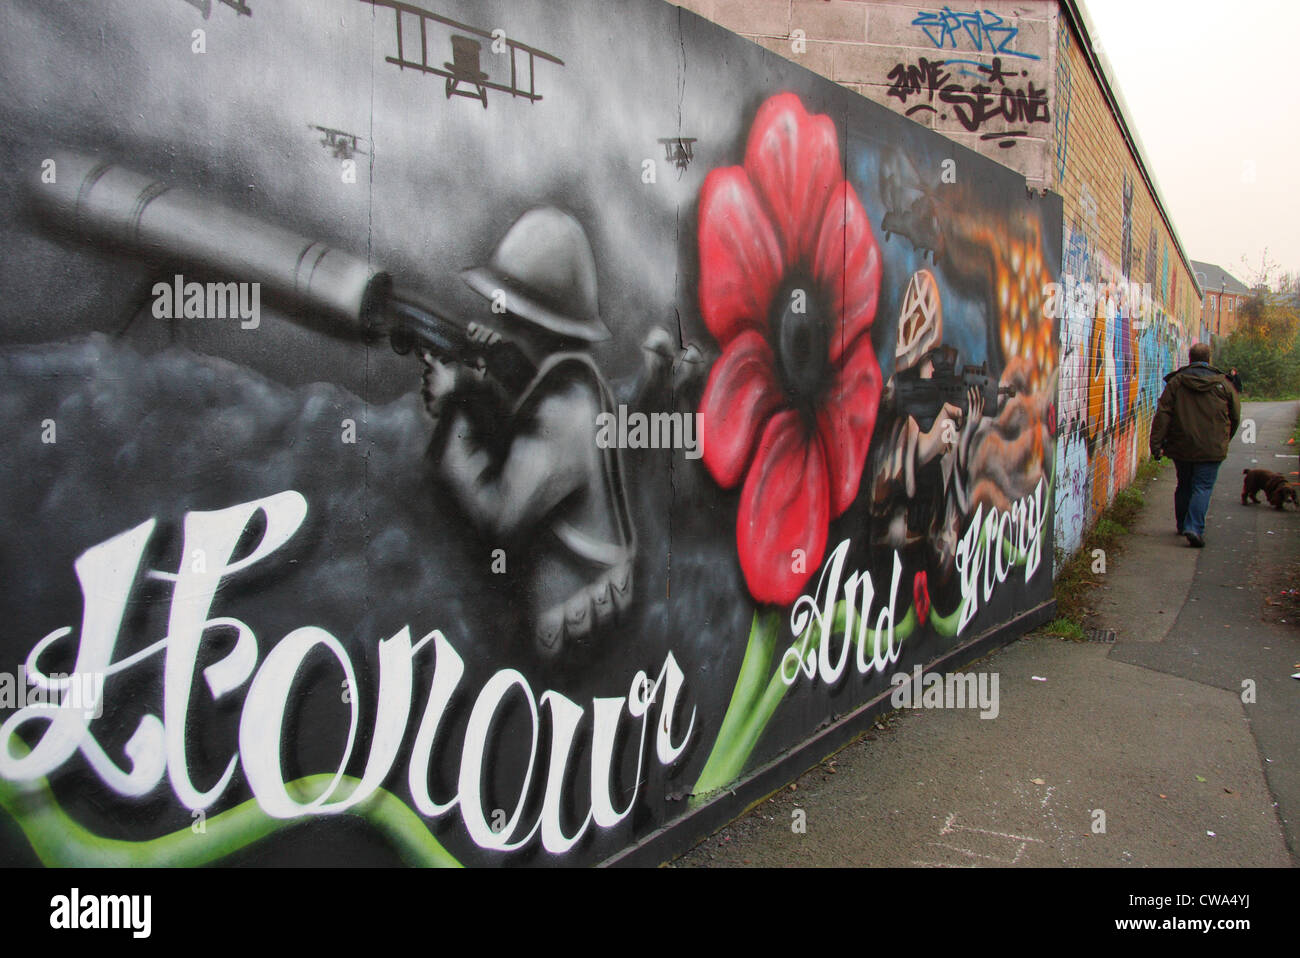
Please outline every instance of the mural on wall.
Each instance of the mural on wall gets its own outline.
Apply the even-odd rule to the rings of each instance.
[[[22,171],[0,194],[15,253],[0,265],[8,295],[0,319],[0,409],[16,445],[4,461],[6,618],[0,686],[0,800],[4,862],[101,865],[302,864],[541,865],[598,863],[686,816],[906,675],[1049,600],[1059,464],[1058,344],[1044,292],[1060,272],[1060,198],[1028,195],[1019,176],[669,4],[505,3],[286,2],[227,19],[170,0],[55,7],[23,0],[0,14],[7,163]],[[76,54],[104,80],[102,90],[60,84],[35,65]],[[981,20],[979,36],[1009,57],[1016,38]]]

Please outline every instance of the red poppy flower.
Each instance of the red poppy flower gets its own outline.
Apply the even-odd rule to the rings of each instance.
[[[928,580],[926,570],[921,570],[916,573],[914,580],[914,604],[920,626],[924,625],[928,616],[931,604],[928,592]]]
[[[723,350],[711,371],[700,406],[703,461],[717,482],[728,490],[743,482],[737,522],[738,557],[750,592],[759,601],[788,604],[823,560],[830,520],[844,513],[857,495],[879,405],[882,378],[869,336],[877,305],[882,261],[871,226],[853,187],[843,178],[836,129],[828,115],[809,115],[794,94],[780,94],[761,106],[749,135],[744,165],[712,170],[702,188],[699,213],[700,305],[703,319]]]

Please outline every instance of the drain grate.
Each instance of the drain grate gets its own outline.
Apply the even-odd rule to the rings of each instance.
[[[1113,644],[1116,640],[1116,632],[1112,629],[1089,629],[1085,631],[1086,640],[1090,642]]]

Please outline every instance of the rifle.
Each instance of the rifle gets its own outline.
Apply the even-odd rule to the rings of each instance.
[[[33,211],[45,225],[76,240],[93,242],[158,266],[166,265],[219,279],[258,283],[292,321],[328,335],[365,342],[387,336],[394,350],[402,354],[424,349],[475,365],[480,363],[507,395],[518,395],[532,378],[534,368],[516,344],[505,338],[490,345],[473,341],[463,326],[407,293],[395,289],[390,274],[357,257],[121,166],[78,153],[55,153],[56,181],[35,186],[32,196]]]
[[[959,372],[956,366],[957,349],[944,344],[926,355],[934,365],[932,378],[921,378],[919,362],[904,370],[896,372],[893,379],[894,400],[899,416],[910,415],[923,430],[929,430],[946,403],[957,407],[965,417],[969,415],[969,389],[978,388],[985,398],[984,409],[995,410],[1000,397],[1015,396],[1013,387],[996,387],[986,363],[964,366]]]

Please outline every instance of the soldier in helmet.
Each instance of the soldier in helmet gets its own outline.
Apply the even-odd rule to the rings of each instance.
[[[922,269],[914,273],[905,292],[898,325],[894,370],[882,393],[881,421],[892,420],[891,431],[880,445],[873,486],[873,513],[879,523],[877,537],[884,544],[901,551],[922,544],[933,556],[935,568],[943,575],[950,570],[960,533],[959,522],[968,505],[963,472],[972,438],[983,413],[984,397],[978,388],[969,389],[969,415],[947,401],[921,420],[899,406],[897,382],[905,378],[927,380],[935,375],[935,356],[952,347],[943,347],[942,309],[937,282],[930,271]]]
[[[438,474],[470,521],[518,561],[536,645],[543,655],[555,655],[574,643],[586,643],[630,603],[635,542],[617,449],[601,449],[595,440],[598,414],[615,411],[608,385],[590,357],[588,346],[611,336],[598,311],[594,256],[582,226],[570,215],[550,206],[531,210],[518,219],[498,245],[488,265],[464,271],[462,279],[492,305],[469,328],[470,337],[485,344],[506,336],[518,346],[536,372],[520,393],[508,397],[481,388],[484,372],[458,357],[425,353],[424,404],[437,424],[430,452]]]

